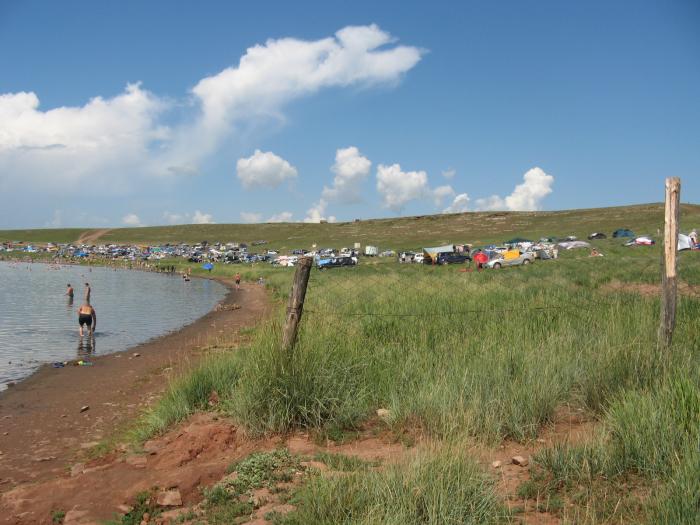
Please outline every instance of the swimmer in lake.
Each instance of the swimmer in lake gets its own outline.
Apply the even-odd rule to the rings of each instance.
[[[89,283],[86,282],[85,285],[85,301],[88,305],[90,304],[91,294],[91,288],[89,284]]]
[[[96,328],[96,313],[94,308],[90,304],[86,302],[79,308],[78,313],[79,331],[81,338],[84,334],[84,326],[88,331],[91,337],[93,335]]]
[[[67,284],[67,289],[65,295],[69,297],[69,299],[73,299],[74,295],[74,290],[70,283]]]

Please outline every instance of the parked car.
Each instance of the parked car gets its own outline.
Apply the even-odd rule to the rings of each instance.
[[[488,261],[485,265],[485,267],[493,269],[499,269],[503,267],[510,266],[526,265],[534,262],[535,258],[535,253],[531,252],[521,252],[519,256],[515,258],[510,259],[506,259],[502,257],[496,257]]]
[[[470,255],[465,253],[440,253],[437,257],[437,263],[441,265],[452,264],[461,264],[472,261]]]
[[[352,266],[357,265],[357,258],[353,257],[331,257],[329,258],[320,258],[317,262],[317,266],[320,270],[325,269],[337,267]]]

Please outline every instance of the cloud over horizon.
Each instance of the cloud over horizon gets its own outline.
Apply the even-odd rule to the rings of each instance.
[[[36,192],[66,191],[68,186],[90,179],[93,191],[132,191],[140,177],[187,176],[200,174],[202,163],[235,135],[237,124],[273,118],[280,119],[285,105],[293,100],[331,87],[366,86],[395,83],[419,62],[423,52],[419,48],[395,44],[395,38],[375,25],[343,27],[332,36],[316,40],[289,38],[271,39],[247,49],[237,64],[198,81],[188,95],[193,103],[189,104],[152,94],[138,83],[129,83],[123,92],[113,97],[96,96],[82,106],[41,109],[39,97],[35,92],[0,93],[0,190],[24,191],[29,181]],[[180,120],[169,118],[176,107],[189,108]]]
[[[553,191],[552,186],[554,182],[554,177],[545,173],[540,167],[534,167],[526,172],[523,176],[523,183],[517,185],[512,193],[504,198],[497,195],[492,195],[489,197],[476,200],[476,207],[477,211],[505,210],[508,211],[536,211],[541,209],[542,200]]]

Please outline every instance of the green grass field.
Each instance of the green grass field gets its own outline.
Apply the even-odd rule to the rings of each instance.
[[[250,346],[211,358],[196,371],[174,383],[159,405],[144,417],[137,432],[141,440],[206,407],[210,391],[218,391],[224,411],[251,434],[276,434],[300,428],[334,440],[350,434],[382,407],[391,410],[387,426],[396,436],[420,434],[435,445],[437,451],[380,473],[360,469],[347,478],[317,478],[298,495],[299,509],[283,523],[516,523],[518,518],[504,511],[492,484],[465,473],[481,471],[468,456],[449,461],[438,450],[479,442],[494,447],[506,439],[528,442],[554,420],[557,408],[567,404],[597,420],[599,436],[585,446],[556,445],[536,457],[537,478],[527,492],[570,503],[552,511],[569,523],[694,523],[697,518],[697,488],[700,484],[698,433],[700,426],[700,296],[681,296],[673,348],[663,354],[656,347],[659,307],[657,297],[637,294],[637,285],[659,283],[660,247],[624,248],[617,239],[595,242],[606,257],[590,258],[587,251],[565,252],[557,261],[539,261],[528,267],[478,272],[459,272],[456,267],[433,267],[364,260],[358,267],[312,272],[298,344],[288,355],[280,351],[283,302],[294,270],[267,267],[216,266],[220,276],[242,268],[246,279],[265,277],[279,303],[277,314],[257,328]],[[679,263],[681,281],[700,286],[700,252],[681,252]],[[397,489],[410,480],[431,496],[421,518],[409,495]],[[400,519],[392,521],[381,509],[381,501]]]
[[[166,226],[135,228],[119,228],[107,230],[91,242],[154,244],[188,242],[252,242],[258,240],[269,241],[265,247],[286,250],[311,247],[314,243],[320,247],[350,247],[356,242],[378,246],[382,249],[412,249],[448,243],[472,243],[476,245],[492,242],[501,242],[519,235],[537,239],[543,236],[560,236],[575,235],[582,238],[595,231],[602,231],[609,234],[616,228],[630,228],[637,234],[655,235],[663,225],[663,204],[646,204],[633,206],[548,212],[487,212],[409,217],[329,224],[284,223],[280,224],[226,224]],[[98,234],[103,230],[71,229],[42,229],[38,230],[0,230],[0,241],[17,240],[32,242],[71,242],[90,232]],[[683,204],[681,208],[682,228],[700,227],[700,205]]]
[[[133,433],[139,441],[160,433],[198,410],[208,410],[208,397],[214,389],[220,396],[219,408],[250,435],[270,435],[303,429],[320,438],[347,439],[382,407],[391,414],[380,428],[397,436],[420,436],[423,444],[397,464],[371,469],[359,464],[342,476],[315,476],[292,496],[298,510],[278,519],[279,524],[325,523],[368,524],[519,523],[518,513],[508,510],[492,475],[468,455],[469,446],[498,447],[505,439],[529,443],[554,422],[558,408],[568,406],[595,421],[595,432],[586,443],[548,445],[533,458],[532,478],[518,490],[523,498],[549,502],[546,509],[565,523],[692,524],[700,518],[700,252],[679,253],[680,279],[691,293],[680,297],[673,347],[664,353],[656,345],[660,300],[648,290],[660,281],[661,246],[626,248],[619,239],[592,242],[606,256],[592,259],[586,250],[561,253],[560,259],[516,268],[478,272],[459,272],[457,267],[399,265],[392,259],[363,259],[358,267],[312,272],[297,346],[289,353],[280,349],[285,302],[294,270],[266,265],[216,265],[213,276],[230,276],[239,270],[249,282],[264,277],[277,307],[270,319],[259,324],[246,347],[215,352],[191,373],[174,381],[159,403],[142,416]],[[165,229],[111,230],[103,239],[141,241],[214,240],[231,231],[231,240],[268,239],[272,246],[347,245],[355,241],[394,248],[463,241],[479,244],[517,236],[578,235],[624,227],[654,235],[662,223],[660,205],[599,210],[524,214],[467,214],[331,225],[196,226]],[[684,230],[700,225],[700,205],[682,208],[681,222]],[[198,264],[192,272],[205,274]]]

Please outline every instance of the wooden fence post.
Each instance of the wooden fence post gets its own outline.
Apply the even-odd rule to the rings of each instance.
[[[297,264],[287,309],[286,318],[283,335],[282,347],[284,351],[291,351],[295,344],[297,336],[298,326],[302,316],[305,296],[313,260],[310,256],[299,259]]]
[[[666,350],[670,348],[675,324],[677,301],[677,266],[676,262],[677,254],[679,226],[680,178],[676,177],[666,178],[665,185],[665,216],[663,258],[661,309],[660,324],[658,334],[659,347]]]

